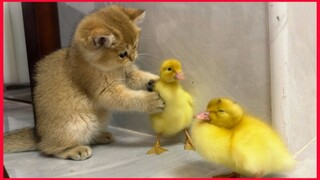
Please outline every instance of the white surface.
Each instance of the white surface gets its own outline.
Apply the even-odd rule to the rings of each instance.
[[[316,2],[310,3],[289,3],[288,6],[288,30],[289,35],[288,38],[289,50],[288,48],[289,60],[288,66],[290,97],[289,105],[291,115],[290,116],[290,132],[289,142],[291,142],[290,147],[293,151],[299,150],[303,147],[316,136],[316,38]]]
[[[288,57],[288,21],[287,4],[289,3],[283,2],[277,2],[268,4],[269,16],[269,35],[270,53],[271,75],[271,96],[272,118],[272,125],[276,128],[283,138],[287,140],[286,144],[290,144],[289,140],[290,126],[289,120],[290,118],[289,97],[288,67],[289,60]]]
[[[5,99],[4,104],[5,102],[4,111],[4,117],[5,127],[7,127],[7,129],[5,129],[5,132],[23,128],[26,127],[33,127],[34,125],[34,118],[32,106],[28,104],[11,101],[6,101]]]
[[[298,151],[306,145],[310,140],[316,136],[315,124],[316,120],[315,115],[316,100],[315,91],[315,79],[316,75],[315,70],[316,43],[315,30],[315,3],[293,3],[279,2],[277,3],[269,3],[269,30],[270,36],[269,40],[270,44],[271,76],[272,123],[286,140],[286,142],[292,151]]]
[[[9,172],[10,176],[15,177],[208,177],[216,172],[224,171],[222,167],[219,168],[202,161],[200,157],[195,152],[187,151],[183,151],[183,143],[175,144],[162,143],[169,151],[161,155],[147,155],[146,152],[153,144],[155,139],[152,136],[124,130],[120,130],[115,128],[110,128],[111,132],[115,135],[117,142],[109,145],[100,145],[93,147],[93,154],[90,159],[83,161],[62,160],[50,157],[41,156],[38,152],[29,152],[5,155],[5,165]]]
[[[146,153],[154,143],[155,137],[150,135],[124,129],[115,127],[108,128],[116,138],[116,142],[108,145],[98,145],[93,147],[93,154],[90,159],[83,161],[64,160],[45,156],[36,151],[10,154],[4,154],[4,164],[8,172],[10,177],[171,177],[175,178],[184,177],[210,177],[218,174],[230,172],[221,166],[211,164],[202,159],[196,152],[183,150],[183,143],[176,140],[163,140],[162,145],[169,150],[161,155],[147,155]],[[296,169],[285,174],[271,175],[267,177],[316,177],[316,153],[315,149],[316,145],[315,140],[306,147],[297,156],[298,163]],[[26,126],[32,126],[33,120],[32,109],[30,105],[5,101],[5,119],[14,120],[15,122],[24,121]],[[10,129],[22,128],[20,123],[10,123]]]

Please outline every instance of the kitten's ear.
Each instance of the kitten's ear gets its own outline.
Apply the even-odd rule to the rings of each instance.
[[[122,8],[123,11],[129,18],[131,20],[137,25],[138,25],[143,22],[143,21],[145,18],[145,14],[146,14],[144,10],[139,9],[127,8]]]
[[[114,35],[110,34],[112,35],[105,35],[95,36],[94,39],[94,45],[97,47],[106,47],[110,48],[113,43],[115,42],[115,38]]]
[[[144,21],[146,13],[144,10],[140,10],[142,11],[140,15],[138,16],[133,20],[136,25],[139,25]]]

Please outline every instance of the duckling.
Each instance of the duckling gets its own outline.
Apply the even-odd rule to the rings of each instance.
[[[197,120],[193,123],[191,131],[191,137],[193,140],[193,144],[196,150],[201,156],[209,161],[226,166],[234,171],[230,176],[226,175],[218,176],[215,177],[239,177],[242,175],[252,177],[262,177],[268,174],[281,172],[290,169],[294,166],[295,162],[292,155],[288,151],[284,143],[276,132],[268,125],[259,119],[244,112],[240,105],[227,98],[220,98],[216,99],[213,99],[208,103],[206,112],[196,115]]]
[[[176,59],[166,59],[162,64],[160,71],[160,79],[154,82],[151,89],[149,85],[149,89],[158,92],[165,103],[165,107],[163,112],[155,114],[150,116],[151,121],[153,130],[157,133],[157,139],[155,144],[146,154],[160,154],[168,150],[161,147],[160,142],[160,137],[170,137],[175,135],[183,130],[185,134],[186,138],[184,149],[187,150],[193,150],[193,145],[192,145],[190,136],[188,132],[188,127],[190,126],[193,119],[193,102],[192,98],[183,88],[179,82],[179,80],[183,80],[185,77],[182,71],[181,63]]]

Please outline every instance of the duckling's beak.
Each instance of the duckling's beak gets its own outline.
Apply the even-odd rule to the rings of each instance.
[[[209,112],[204,112],[200,113],[194,116],[196,119],[205,120],[211,120],[209,116]]]
[[[180,80],[184,80],[185,78],[184,74],[181,70],[181,72],[177,72],[174,77],[175,79]]]

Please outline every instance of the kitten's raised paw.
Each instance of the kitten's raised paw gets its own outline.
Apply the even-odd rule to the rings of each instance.
[[[146,97],[147,112],[151,114],[154,114],[162,112],[165,106],[165,103],[160,96],[159,93],[155,92],[151,92],[153,93],[149,93]]]
[[[92,144],[106,144],[111,143],[115,141],[113,135],[109,132],[102,132],[94,141]]]
[[[146,86],[148,91],[152,92],[156,81],[154,80],[150,80],[147,84]]]
[[[81,160],[85,160],[92,156],[92,151],[90,147],[88,146],[78,146],[74,147],[67,149],[64,151],[60,153],[54,155],[56,156],[63,159]]]

